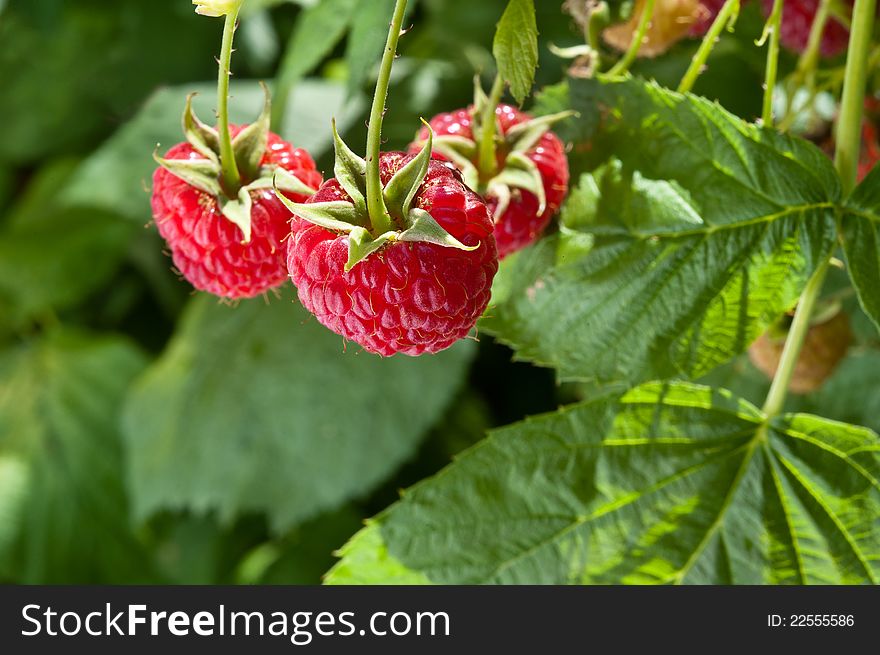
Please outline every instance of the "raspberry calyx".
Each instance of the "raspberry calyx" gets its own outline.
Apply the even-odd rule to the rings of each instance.
[[[515,190],[527,191],[538,199],[537,214],[543,214],[547,208],[547,195],[540,169],[529,153],[550,130],[553,125],[577,114],[574,110],[527,119],[505,129],[501,117],[493,107],[495,156],[490,166],[481,162],[479,148],[484,136],[486,107],[492,102],[477,83],[475,101],[470,110],[471,137],[447,134],[433,138],[434,152],[449,160],[461,171],[465,183],[484,197],[490,196],[498,200],[492,217],[497,221],[503,216],[510,206]],[[425,142],[422,138],[412,145],[420,146]]]
[[[281,167],[274,164],[262,165],[268,143],[271,103],[268,88],[262,84],[265,95],[264,106],[257,121],[243,128],[232,140],[232,149],[240,178],[237,188],[228,188],[223,181],[221,158],[221,138],[218,130],[203,123],[194,112],[192,105],[193,93],[187,97],[183,118],[183,128],[187,141],[203,157],[196,159],[166,159],[154,152],[153,158],[164,169],[194,187],[216,198],[223,216],[237,226],[243,234],[242,243],[249,243],[252,235],[252,191],[276,188],[287,193],[309,196],[314,194],[315,190]]]
[[[412,205],[428,173],[431,160],[433,141],[431,134],[419,154],[399,169],[381,189],[380,195],[382,218],[377,220],[376,212],[369,209],[367,198],[367,161],[356,154],[348,147],[339,135],[334,120],[333,127],[336,160],[334,170],[335,178],[351,199],[301,203],[293,202],[281,192],[285,190],[279,183],[275,194],[296,217],[335,233],[348,235],[348,257],[343,270],[348,272],[367,257],[393,242],[422,242],[465,251],[474,251],[479,245],[468,246],[454,237],[435,220],[428,211]],[[380,230],[390,220],[390,230]]]

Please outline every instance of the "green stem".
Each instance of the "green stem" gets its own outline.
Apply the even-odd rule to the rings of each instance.
[[[799,59],[796,70],[796,78],[801,82],[808,79],[817,68],[819,61],[822,38],[829,16],[830,7],[833,0],[820,0],[811,28],[806,48]]]
[[[850,36],[842,101],[836,142],[835,165],[841,178],[844,195],[849,194],[855,185],[861,138],[861,125],[868,58],[876,6],[876,0],[856,0],[853,12],[852,28]],[[783,409],[789,385],[808,331],[813,311],[833,257],[829,254],[810,279],[800,299],[781,357],[779,365],[763,408],[768,420],[778,415]]]
[[[767,58],[762,116],[763,126],[773,126],[773,97],[777,78],[780,41],[780,32],[783,0],[775,0],[771,14],[766,24],[763,39],[766,39],[769,33],[769,44]]]
[[[241,180],[232,145],[232,140],[229,125],[229,114],[228,110],[230,70],[233,40],[240,7],[236,8],[225,16],[225,20],[219,65],[218,86],[218,125],[220,145],[221,180],[224,191],[230,198],[236,198],[241,185]]]
[[[809,329],[814,307],[821,291],[831,260],[830,255],[818,268],[809,281],[801,297],[792,323],[788,333],[777,371],[774,377],[766,400],[763,409],[768,418],[774,417],[782,411],[792,376],[801,352],[804,340]]]
[[[786,101],[786,107],[783,116],[778,122],[779,131],[787,131],[792,125],[798,114],[794,105],[794,100],[798,91],[806,84],[808,93],[807,110],[812,112],[812,108],[818,93],[816,89],[816,71],[818,66],[822,37],[829,15],[829,10],[832,0],[820,0],[811,28],[806,48],[799,58],[796,70],[787,84]]]
[[[367,161],[366,180],[367,202],[370,221],[375,234],[381,234],[393,229],[393,221],[384,202],[382,185],[380,175],[380,162],[382,131],[382,126],[391,74],[407,4],[407,0],[397,0],[396,3],[382,60],[370,116],[367,140]]]
[[[496,139],[496,111],[501,99],[504,88],[504,82],[500,75],[495,78],[488,101],[481,119],[481,135],[479,147],[479,169],[481,184],[490,180],[497,174]]]
[[[877,0],[856,0],[853,10],[852,21],[840,111],[837,125],[836,142],[835,165],[841,178],[844,195],[848,195],[856,185],[858,165],[860,155],[862,122],[869,55]]]
[[[704,69],[706,63],[720,35],[732,18],[738,14],[740,7],[740,0],[726,0],[703,40],[678,88],[679,92],[684,93],[689,92]]]
[[[585,27],[584,33],[587,44],[598,54],[601,50],[602,41],[601,36],[602,31],[607,27],[610,22],[610,11],[607,3],[603,0],[590,11],[589,18]]]
[[[628,49],[622,58],[607,72],[607,76],[612,77],[620,76],[627,72],[630,66],[636,58],[642,45],[649,26],[653,17],[655,0],[646,0],[642,14],[636,31],[630,44]]]

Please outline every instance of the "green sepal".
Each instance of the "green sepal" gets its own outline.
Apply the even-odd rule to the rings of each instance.
[[[229,220],[239,227],[243,235],[242,243],[246,244],[250,242],[252,234],[252,202],[249,189],[241,188],[236,199],[231,200],[222,195],[218,197],[222,214]]]
[[[462,174],[464,182],[470,189],[477,189],[479,184],[479,171],[473,162],[477,153],[477,146],[472,140],[463,137],[447,136],[433,137],[433,152],[440,154],[453,163]]]
[[[353,152],[342,139],[337,130],[335,118],[332,123],[335,153],[334,176],[351,198],[356,209],[363,214],[367,213],[366,192],[366,161]]]
[[[268,144],[271,115],[271,97],[268,87],[260,81],[264,94],[264,103],[263,108],[257,120],[244,128],[232,141],[232,145],[235,158],[240,174],[245,181],[253,180],[259,176],[261,162],[265,154]]]
[[[496,221],[506,212],[510,202],[512,188],[522,189],[535,195],[539,202],[538,213],[543,214],[546,209],[546,194],[542,178],[539,170],[534,162],[521,152],[514,152],[508,156],[505,168],[487,184],[487,191],[497,197],[498,201],[494,217]]]
[[[198,118],[193,109],[192,102],[197,93],[191,93],[187,96],[183,119],[183,129],[186,139],[198,153],[219,165],[219,135],[215,129],[205,124]]]
[[[316,190],[306,184],[294,175],[285,169],[279,166],[265,166],[260,169],[260,176],[246,187],[251,190],[266,189],[276,189],[284,192],[307,196],[311,196],[315,194]]]
[[[429,170],[434,141],[430,126],[423,122],[428,129],[428,136],[418,154],[397,171],[383,188],[381,201],[400,230],[390,230],[374,236],[366,200],[366,161],[351,151],[339,135],[334,121],[333,128],[336,156],[334,172],[336,179],[352,200],[317,203],[297,203],[284,196],[280,170],[275,176],[274,191],[283,204],[297,217],[335,233],[348,235],[348,258],[344,268],[346,272],[390,243],[397,241],[422,242],[469,251],[475,250],[479,245],[471,247],[464,245],[441,227],[428,212],[411,206]]]
[[[475,116],[482,117],[487,107],[490,100],[484,89],[479,75],[474,75],[474,94],[473,113]]]
[[[400,168],[384,187],[383,194],[386,206],[390,215],[397,220],[404,220],[409,214],[413,200],[424,180],[429,169],[433,145],[433,132],[428,124],[423,120],[423,124],[428,128],[428,137],[418,155],[404,166]]]
[[[514,126],[505,134],[505,141],[508,145],[511,152],[525,153],[532,149],[538,142],[550,129],[555,124],[570,117],[577,116],[579,112],[571,111],[566,111],[538,117]]]
[[[379,250],[387,243],[396,239],[398,233],[393,231],[387,232],[375,238],[370,233],[368,230],[362,227],[355,227],[349,234],[349,254],[348,259],[344,267],[345,272],[349,272],[353,267],[365,259],[370,255]]]
[[[206,159],[167,159],[159,156],[157,151],[153,151],[153,158],[161,167],[190,185],[217,197],[223,196],[219,181],[219,163]]]
[[[408,213],[408,221],[409,227],[397,236],[397,241],[412,242],[423,242],[470,252],[480,247],[480,243],[474,246],[466,246],[450,234],[425,210],[414,208]]]
[[[450,234],[425,210],[414,208],[409,211],[406,218],[407,228],[402,231],[389,231],[374,238],[365,227],[355,227],[349,231],[349,256],[344,268],[345,272],[349,272],[352,268],[372,254],[378,251],[388,243],[399,242],[423,242],[470,252],[479,248],[480,244],[473,246],[466,246]]]
[[[319,203],[296,203],[285,197],[277,186],[275,192],[278,197],[287,208],[299,218],[334,232],[351,233],[356,227],[363,227],[363,214],[359,214],[354,205],[346,201],[335,201]]]

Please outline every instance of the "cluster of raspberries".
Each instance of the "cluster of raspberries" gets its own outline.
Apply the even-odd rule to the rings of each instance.
[[[530,192],[515,188],[502,213],[496,212],[499,200],[491,190],[481,196],[467,186],[456,167],[437,153],[412,201],[412,206],[427,212],[448,234],[472,249],[462,250],[427,242],[391,241],[346,271],[349,235],[321,227],[292,214],[271,187],[251,189],[251,234],[246,243],[238,226],[223,217],[220,199],[160,166],[153,176],[152,208],[156,225],[168,245],[176,268],[194,287],[230,300],[256,296],[280,285],[289,275],[297,289],[300,301],[325,326],[373,353],[388,356],[398,353],[417,355],[441,351],[469,334],[489,303],[492,283],[500,258],[537,240],[559,208],[568,190],[569,172],[562,141],[548,129],[526,154],[540,173],[544,189],[544,203]],[[282,169],[314,191],[314,195],[283,191],[286,198],[297,203],[321,203],[352,200],[335,177],[324,182],[309,154],[270,133],[261,166]],[[437,136],[451,135],[472,140],[472,111],[464,109],[435,117],[430,123]],[[383,153],[379,161],[383,185],[412,160],[420,147],[415,142],[410,153]],[[496,112],[501,135],[532,117],[502,103]],[[204,156],[188,142],[170,148],[165,160],[200,160]],[[499,166],[503,168],[505,152],[499,150]]]

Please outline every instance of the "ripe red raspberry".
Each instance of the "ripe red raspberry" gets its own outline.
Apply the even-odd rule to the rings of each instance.
[[[813,20],[817,11],[820,0],[786,0],[783,4],[782,22],[780,34],[781,43],[786,47],[800,53],[806,49]],[[842,53],[847,49],[849,34],[847,28],[832,17],[828,19],[824,30],[821,43],[820,52],[823,57],[833,57]],[[761,0],[765,16],[769,16],[773,8],[774,0]],[[852,6],[852,0],[845,0],[848,7]]]
[[[559,138],[552,131],[546,131],[540,138],[524,155],[538,167],[546,196],[546,205],[543,212],[539,212],[539,200],[534,194],[523,189],[512,189],[510,202],[506,210],[495,218],[495,235],[499,256],[504,257],[534,242],[546,228],[559,209],[568,191],[569,169],[564,147]],[[473,108],[436,115],[429,123],[435,135],[435,143],[445,136],[458,137],[469,140],[476,146],[473,129]],[[500,104],[496,111],[502,136],[506,135],[516,126],[532,120],[531,116],[508,104]],[[497,213],[500,199],[490,186],[484,197],[493,215]],[[423,127],[408,151],[416,153],[428,136],[428,128]],[[499,171],[505,168],[509,152],[503,146],[497,151]],[[435,149],[434,158],[442,160],[448,159]],[[475,166],[479,163],[472,161]]]
[[[400,352],[410,355],[438,352],[467,336],[489,303],[492,282],[498,267],[491,220],[486,204],[463,184],[458,175],[448,166],[432,160],[412,202],[413,207],[426,211],[451,235],[467,246],[480,246],[474,250],[466,251],[424,242],[391,241],[359,262],[347,273],[344,268],[349,255],[349,235],[334,232],[297,217],[293,219],[287,254],[288,270],[303,305],[325,326],[373,353],[386,356]],[[414,158],[404,153],[383,153],[380,158],[381,184],[386,185],[395,173]],[[352,200],[335,177],[325,183],[307,204]]]
[[[152,199],[153,216],[160,234],[167,242],[176,268],[197,289],[230,299],[253,297],[281,284],[286,278],[285,258],[282,243],[289,233],[290,212],[276,196],[271,187],[251,190],[251,240],[244,244],[242,230],[222,214],[218,198],[190,184],[160,166],[154,173]],[[270,133],[266,150],[261,162],[261,166],[275,166],[285,169],[306,185],[316,189],[322,183],[322,177],[308,153],[285,142],[279,136]],[[205,160],[188,142],[171,147],[165,158],[169,160]],[[300,203],[307,196],[289,193],[288,197]],[[233,137],[244,128],[231,126]]]

